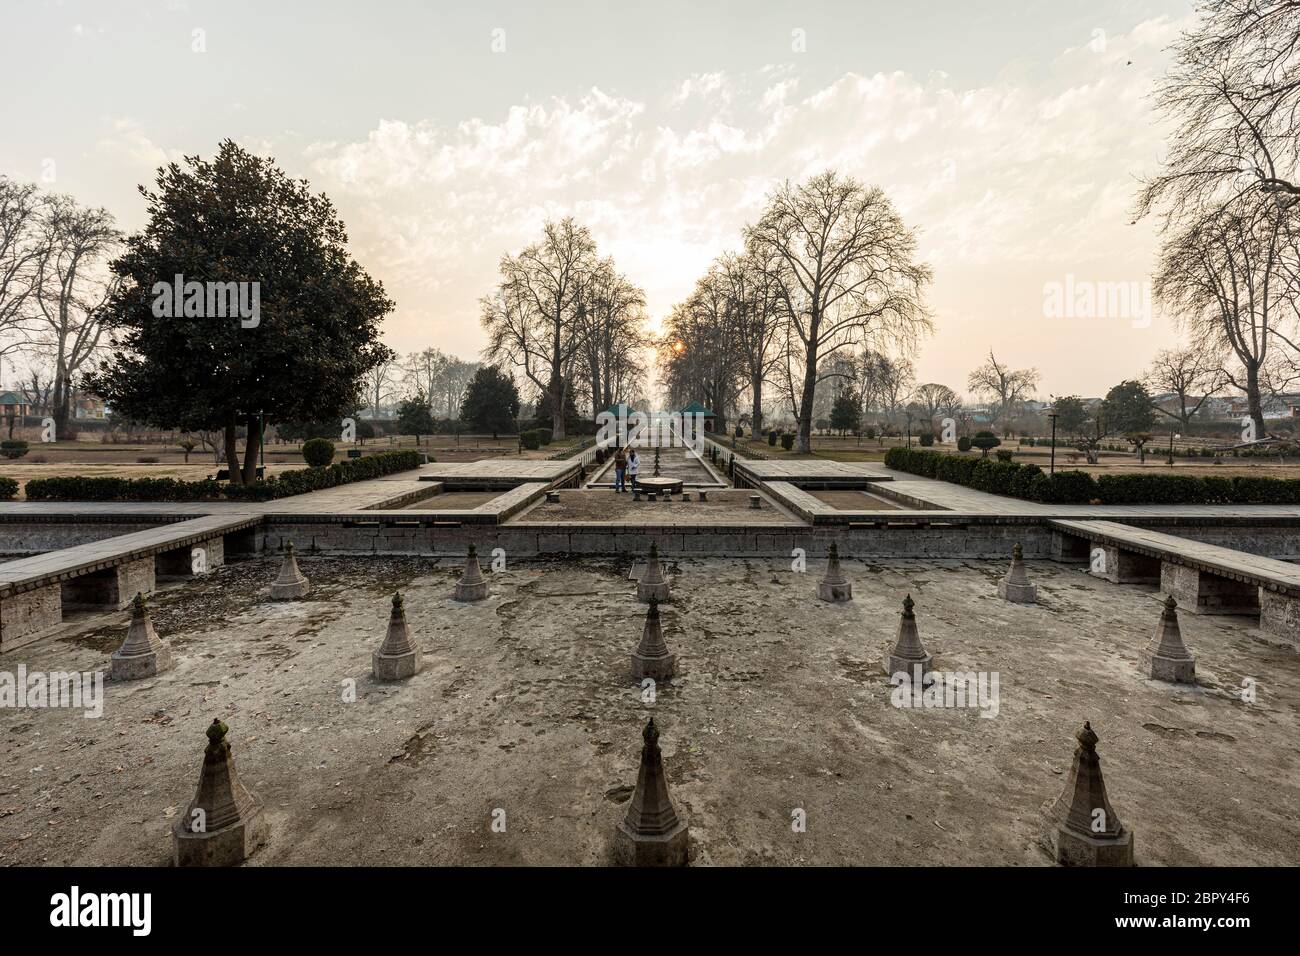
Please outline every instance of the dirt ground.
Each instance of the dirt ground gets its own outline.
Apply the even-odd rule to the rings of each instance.
[[[840,510],[902,510],[905,506],[882,497],[858,490],[809,490],[809,493],[821,501]]]
[[[445,492],[422,499],[406,506],[407,510],[458,510],[475,508],[496,498],[505,493],[498,490],[492,491],[461,491]]]
[[[1097,730],[1110,800],[1134,836],[1140,865],[1290,865],[1300,858],[1300,655],[1262,640],[1247,620],[1183,615],[1184,638],[1199,656],[1197,688],[1152,683],[1139,676],[1135,662],[1160,613],[1153,591],[1107,583],[1058,565],[1030,563],[1044,603],[1033,608],[1003,604],[995,594],[1000,565],[952,562],[845,563],[855,601],[831,606],[813,598],[817,564],[798,575],[783,561],[708,559],[668,564],[675,600],[664,608],[666,640],[678,656],[678,675],[649,706],[628,676],[628,658],[643,625],[627,562],[519,562],[489,577],[493,594],[482,604],[459,606],[448,599],[456,569],[432,559],[302,558],[314,588],[306,601],[273,605],[264,598],[277,566],[262,559],[231,565],[156,598],[155,623],[177,652],[176,669],[157,678],[107,687],[102,719],[67,710],[0,710],[0,864],[168,864],[171,824],[193,796],[209,721],[224,718],[242,778],[265,802],[271,838],[249,864],[603,864],[632,789],[645,719],[656,717],[673,799],[690,828],[694,864],[1046,864],[1041,806],[1058,796],[1083,719]],[[880,662],[906,592],[915,598],[922,637],[943,669],[999,672],[998,715],[986,720],[975,710],[894,708]],[[125,631],[125,614],[73,623],[63,636],[0,658],[0,669],[103,669]],[[382,639],[392,589],[401,587],[425,668],[406,683],[381,686],[370,679],[370,654]],[[1239,699],[1243,678],[1257,680],[1257,702]],[[806,833],[791,829],[794,810],[806,812]],[[505,833],[490,828],[496,810],[504,811]],[[348,680],[355,681],[356,703],[342,697]]]
[[[543,499],[511,520],[565,522],[597,521],[618,524],[677,524],[687,521],[696,524],[783,524],[799,521],[764,497],[760,510],[751,509],[748,503],[753,490],[707,489],[707,502],[699,502],[697,490],[689,489],[693,500],[685,502],[675,495],[670,502],[660,499],[652,503],[643,495],[640,501],[634,501],[631,492],[617,493],[609,488],[560,490],[560,502],[550,503]]]

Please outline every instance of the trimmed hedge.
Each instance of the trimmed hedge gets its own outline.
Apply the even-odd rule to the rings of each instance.
[[[265,501],[380,477],[399,471],[417,468],[421,463],[421,453],[409,450],[388,452],[356,459],[349,459],[326,467],[295,470],[245,485],[224,485],[212,479],[188,482],[170,478],[59,477],[30,480],[25,487],[27,500],[70,501],[139,501],[162,502],[213,500],[225,497],[236,500]],[[0,479],[0,497],[3,493],[6,479]]]
[[[220,499],[222,492],[221,486],[216,480],[186,481],[169,478],[145,478],[89,477],[67,476],[32,479],[26,483],[26,499],[33,501],[137,501],[171,502]]]
[[[0,500],[11,500],[16,496],[18,489],[18,482],[12,478],[0,477]]]
[[[1037,465],[955,455],[942,452],[900,448],[889,449],[883,461],[887,467],[974,488],[989,493],[1051,503],[1086,503],[1097,498],[1097,487],[1091,476],[1080,471],[1062,471],[1048,477]]]
[[[1300,480],[1242,476],[1230,477],[1159,474],[1128,474],[1104,475],[1099,478],[1078,470],[1062,470],[1049,477],[1039,466],[898,447],[887,451],[884,462],[886,467],[970,487],[990,493],[1053,504],[1078,504],[1099,500],[1102,504],[1300,504]]]
[[[227,485],[224,490],[227,497],[238,500],[266,501],[316,491],[349,483],[382,477],[395,472],[417,468],[421,463],[421,453],[413,450],[387,452],[356,459],[349,459],[320,468],[299,469],[241,486]]]

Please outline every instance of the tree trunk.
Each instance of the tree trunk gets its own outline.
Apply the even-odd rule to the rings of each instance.
[[[1248,364],[1246,368],[1247,375],[1246,388],[1249,409],[1255,430],[1254,439],[1259,440],[1265,438],[1264,420],[1260,395],[1259,374],[1259,367],[1255,364]]]
[[[250,484],[256,480],[256,472],[260,447],[260,417],[251,413],[246,415],[245,422],[247,433],[245,448],[245,459],[243,465],[243,484]]]
[[[236,447],[237,436],[236,423],[232,415],[227,421],[224,427],[224,450],[230,483],[234,485],[243,485],[243,478]]]
[[[565,401],[565,380],[561,378],[557,387],[551,397],[553,423],[552,436],[553,440],[566,438],[564,413]]]
[[[762,418],[762,376],[754,373],[751,377],[751,389],[753,396],[753,401],[751,427],[752,434],[756,436],[761,434]]]
[[[800,407],[795,448],[796,453],[811,453],[811,428],[817,371],[817,365],[815,348],[811,344],[807,350],[804,382]],[[816,323],[813,323],[809,342],[815,342]]]

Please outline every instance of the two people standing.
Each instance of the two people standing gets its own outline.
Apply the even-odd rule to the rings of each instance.
[[[623,492],[627,490],[625,486],[625,476],[630,477],[633,490],[636,488],[639,460],[635,449],[629,448],[626,455],[623,448],[619,448],[615,457],[615,492]]]

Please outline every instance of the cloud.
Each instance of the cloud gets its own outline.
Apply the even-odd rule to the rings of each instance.
[[[1151,171],[1164,138],[1151,119],[1149,93],[1167,62],[1165,49],[1181,24],[1162,18],[1063,51],[1031,72],[1018,63],[982,86],[960,86],[948,73],[850,72],[817,84],[792,65],[775,65],[745,73],[696,73],[667,82],[642,100],[599,89],[518,103],[493,116],[473,116],[454,123],[382,118],[360,139],[304,142],[293,135],[247,142],[330,195],[346,221],[355,255],[399,303],[386,329],[391,344],[405,352],[431,344],[472,357],[482,345],[477,302],[494,284],[499,257],[537,238],[544,220],[572,215],[590,227],[601,249],[647,291],[651,314],[658,319],[688,292],[715,254],[740,246],[742,227],[760,213],[766,194],[783,179],[799,180],[830,167],[884,188],[907,221],[919,229],[922,255],[935,267],[934,301],[946,355],[982,351],[991,343],[1064,334],[1041,326],[1042,283],[1070,272],[1089,279],[1145,279],[1154,245],[1149,227],[1129,225],[1136,177]],[[124,119],[96,144],[96,152],[112,162],[150,170],[169,157],[136,123]],[[943,374],[961,384],[954,367]]]

